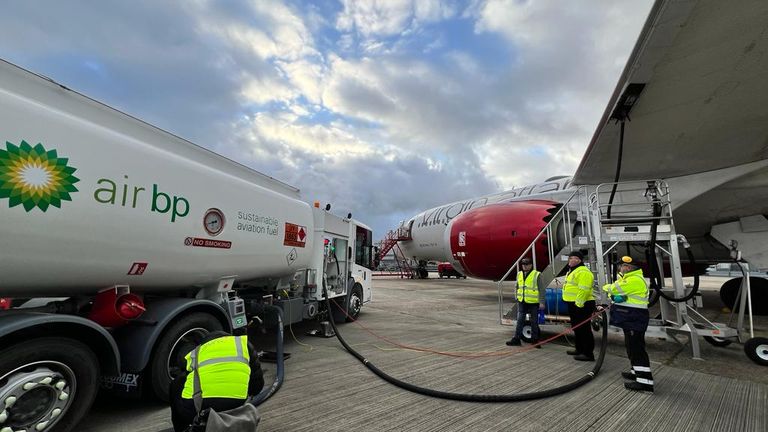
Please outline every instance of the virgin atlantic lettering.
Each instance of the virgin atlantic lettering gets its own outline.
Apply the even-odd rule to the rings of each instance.
[[[554,193],[568,189],[571,185],[572,178],[568,177],[554,181],[549,181],[539,184],[516,188],[496,194],[478,198],[457,202],[445,205],[428,210],[418,215],[413,219],[417,228],[439,224],[445,225],[460,214],[471,209],[481,207],[489,204],[538,195]]]

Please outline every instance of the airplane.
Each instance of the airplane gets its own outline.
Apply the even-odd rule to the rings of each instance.
[[[768,91],[768,39],[765,35],[768,2],[750,1],[727,3],[708,1],[656,0],[574,176],[553,178],[542,183],[435,207],[402,222],[400,229],[411,237],[398,244],[406,256],[413,259],[447,261],[464,274],[481,279],[499,280],[521,254],[558,206],[579,186],[615,182],[664,179],[671,187],[676,231],[687,236],[699,264],[731,261],[731,245],[736,245],[753,270],[768,271],[768,104],[763,103]],[[457,245],[464,243],[465,256],[457,260]],[[768,292],[768,280],[762,279],[760,290]],[[687,275],[699,270],[688,268]]]

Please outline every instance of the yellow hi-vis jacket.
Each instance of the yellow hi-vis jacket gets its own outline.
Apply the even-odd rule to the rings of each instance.
[[[647,309],[648,305],[648,301],[649,289],[641,269],[637,269],[620,276],[616,282],[604,285],[602,289],[607,292],[609,296],[620,295],[627,299],[624,302],[616,303],[622,306],[637,308]]]
[[[220,398],[247,399],[250,375],[249,356],[247,337],[241,336],[227,336],[217,338],[202,345],[199,350],[198,357],[198,371],[200,378],[200,385],[203,398]],[[182,393],[182,399],[192,399],[194,391],[193,352],[186,355],[186,369],[188,373]]]
[[[540,303],[540,294],[538,286],[538,278],[541,273],[535,270],[531,270],[526,278],[524,278],[524,271],[518,271],[517,276],[517,300],[520,302],[534,304]]]
[[[586,301],[594,300],[593,290],[594,276],[590,270],[585,266],[582,265],[568,271],[566,277],[562,295],[563,301],[570,302],[575,302],[577,307],[583,307]]]

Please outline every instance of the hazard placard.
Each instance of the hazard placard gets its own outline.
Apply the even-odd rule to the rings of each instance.
[[[307,235],[308,235],[306,227],[286,222],[285,225],[285,230],[284,245],[286,246],[299,247],[304,248],[306,243]]]

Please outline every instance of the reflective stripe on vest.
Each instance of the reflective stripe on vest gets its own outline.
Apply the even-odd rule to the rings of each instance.
[[[608,285],[608,291],[610,295],[618,294],[627,298],[626,302],[620,303],[622,306],[647,309],[648,305],[648,286],[642,273],[641,268],[621,276],[617,281],[612,284]]]
[[[582,265],[574,269],[570,270],[566,276],[565,282],[563,286],[563,294],[562,292],[563,301],[574,302],[581,297],[585,301],[594,300],[594,296],[592,292],[592,284],[594,277],[589,269]]]
[[[539,302],[538,277],[540,273],[533,269],[524,280],[524,274],[522,271],[518,271],[517,276],[517,298],[519,302],[535,304]]]
[[[247,338],[239,336],[227,336],[215,339],[206,343],[200,347],[198,355],[198,371],[200,378],[202,394],[203,398],[226,398],[243,399],[247,398],[247,394],[250,375],[250,358],[247,345]],[[194,350],[185,357],[188,373],[182,393],[182,399],[193,399],[193,371],[192,373]]]

